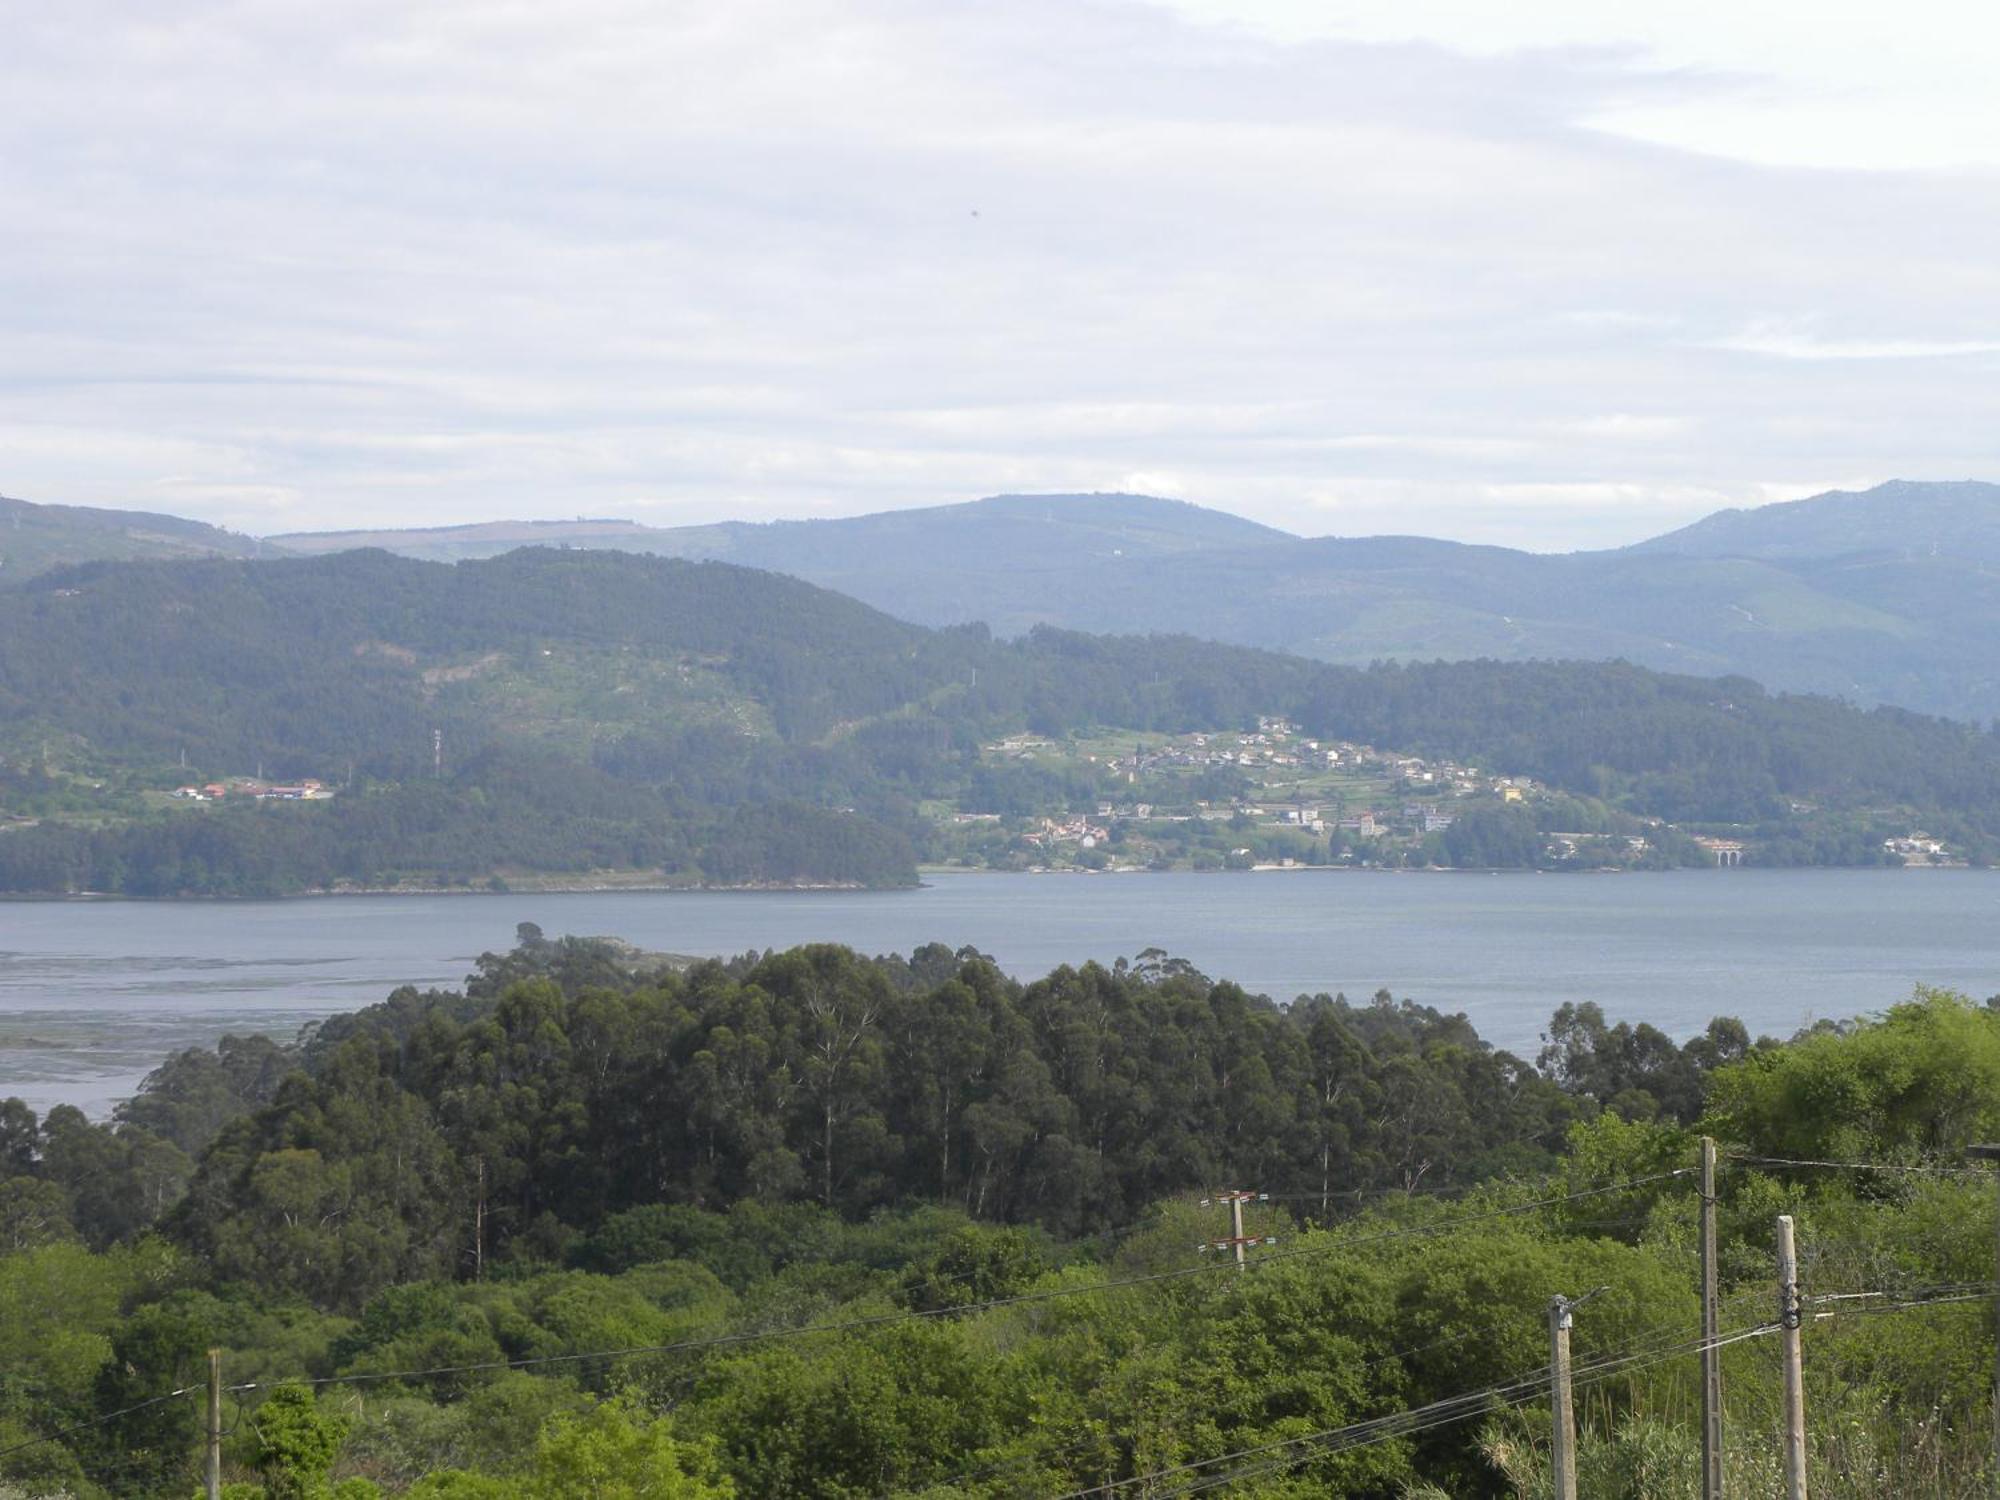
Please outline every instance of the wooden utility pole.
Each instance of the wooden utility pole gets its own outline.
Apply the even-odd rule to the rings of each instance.
[[[207,1500],[221,1500],[221,1444],[222,1434],[221,1411],[222,1382],[221,1377],[221,1349],[211,1347],[208,1351],[206,1448],[205,1476]]]
[[[1993,1405],[1993,1452],[1991,1482],[1993,1493],[2000,1497],[2000,1289],[1996,1289],[1995,1306],[1995,1363]],[[2000,1144],[1981,1144],[1967,1147],[1969,1157],[2000,1165]],[[1996,1208],[1996,1272],[2000,1272],[2000,1208]]]
[[[1779,1289],[1779,1315],[1784,1383],[1785,1451],[1786,1500],[1807,1500],[1806,1449],[1800,1330],[1802,1315],[1797,1279],[1797,1264],[1793,1217],[1781,1214],[1777,1219],[1777,1258]]]
[[[1722,1397],[1719,1332],[1718,1253],[1717,1249],[1716,1144],[1712,1137],[1701,1138],[1699,1231],[1701,1264],[1702,1481],[1702,1500],[1722,1500],[1724,1483]]]
[[[485,1240],[486,1196],[486,1165],[482,1154],[477,1160],[477,1192],[475,1208],[475,1234],[473,1252],[475,1271],[475,1281],[483,1281]]]
[[[1574,1417],[1570,1343],[1573,1303],[1560,1293],[1551,1299],[1548,1309],[1551,1361],[1551,1392],[1553,1427],[1552,1468],[1554,1500],[1577,1500],[1576,1434]]]
[[[1226,1203],[1231,1212],[1231,1235],[1225,1238],[1203,1243],[1196,1248],[1204,1251],[1232,1249],[1239,1272],[1247,1267],[1246,1250],[1249,1245],[1271,1245],[1277,1243],[1276,1236],[1246,1235],[1244,1229],[1244,1203],[1268,1201],[1269,1194],[1230,1189],[1217,1194],[1215,1198],[1200,1200],[1200,1206],[1204,1208]]]

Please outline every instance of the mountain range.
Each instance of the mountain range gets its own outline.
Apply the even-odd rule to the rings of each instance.
[[[934,626],[983,622],[1005,637],[1045,625],[1102,633],[1178,632],[1333,661],[1615,659],[1696,675],[1741,674],[1776,689],[1822,693],[1983,722],[2000,716],[2000,485],[1896,481],[1867,490],[1717,514],[1677,531],[1620,549],[1552,555],[1416,537],[1306,538],[1187,502],[1124,494],[1014,496],[841,519],[655,528],[631,520],[510,521],[441,528],[302,533],[257,540],[170,518],[7,503],[14,536],[68,532],[61,549],[43,543],[44,558],[328,553],[372,546],[431,562],[484,558],[529,545],[651,553],[784,572],[851,596],[910,622]],[[0,547],[1,577],[21,578],[38,566],[18,549]]]
[[[1715,514],[1689,527],[1615,551],[1543,554],[1415,537],[1304,538],[1193,504],[1134,495],[1003,496],[966,504],[831,520],[664,528],[591,521],[273,538],[297,552],[370,544],[433,560],[486,555],[531,541],[717,559],[797,575],[923,625],[983,622],[1005,636],[1045,624],[1099,633],[1179,632],[1352,664],[1384,659],[1623,659],[1667,671],[1745,675],[1766,685],[1983,721],[2000,715],[2000,485],[1896,481],[1869,490]]]

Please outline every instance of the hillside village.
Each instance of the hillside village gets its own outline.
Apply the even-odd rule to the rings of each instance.
[[[1315,739],[1282,718],[1266,718],[1253,731],[1136,735],[1105,731],[1063,739],[1017,733],[982,747],[986,796],[937,813],[951,832],[951,864],[1013,870],[1125,871],[1150,869],[1459,868],[1504,865],[1559,869],[1729,868],[1754,861],[1754,844],[1734,829],[1684,829],[1659,818],[1634,818],[1547,787],[1528,777],[1496,774],[1473,764],[1390,751],[1352,741]],[[1940,866],[1962,863],[1945,843],[1918,832],[1882,840],[1883,863]],[[1068,810],[1053,816],[1027,808],[1028,798],[1053,791],[1068,793]]]
[[[1389,752],[1358,742],[1314,739],[1283,718],[1265,717],[1250,731],[1131,736],[1109,732],[1059,741],[1031,735],[1008,736],[983,748],[998,787],[1061,783],[1072,791],[1071,811],[1061,816],[1013,814],[1000,807],[967,807],[949,816],[967,850],[991,867],[1028,869],[1263,869],[1323,866],[1400,867],[1455,863],[1446,842],[1461,816],[1517,808],[1516,821],[1555,796],[1529,778],[1501,776],[1456,761]],[[1636,834],[1605,843],[1593,832],[1548,842],[1551,859],[1589,857],[1600,863],[1630,864],[1651,849],[1651,840]]]

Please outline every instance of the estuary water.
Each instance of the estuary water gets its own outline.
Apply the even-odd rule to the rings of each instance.
[[[508,949],[518,922],[535,921],[549,935],[612,935],[660,952],[726,955],[811,941],[842,942],[868,953],[904,952],[929,941],[980,948],[1021,978],[1092,958],[1108,962],[1155,946],[1279,1000],[1324,990],[1362,999],[1379,989],[1467,1015],[1496,1044],[1531,1055],[1553,1009],[1566,1001],[1597,1001],[1612,1019],[1647,1020],[1679,1038],[1698,1032],[1714,1014],[1739,1015],[1754,1031],[1785,1035],[1813,1021],[1881,1010],[1926,982],[1985,997],[2000,992],[2000,871],[1741,870],[1591,876],[1294,871],[1231,874],[931,875],[922,889],[899,892],[489,894],[319,898],[258,903],[0,903],[0,1096],[18,1094],[40,1110],[64,1101],[101,1115],[170,1052],[236,1031],[291,1037],[304,1022],[378,1001],[398,984],[457,985],[482,951]]]

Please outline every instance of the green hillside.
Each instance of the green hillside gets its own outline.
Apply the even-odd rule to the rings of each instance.
[[[652,529],[625,523],[579,522],[278,538],[285,547],[323,549],[364,542],[423,557],[490,555],[530,539],[727,560],[793,574],[849,594],[904,619],[935,626],[981,621],[1008,637],[1044,624],[1100,633],[1175,632],[1360,665],[1380,659],[1625,659],[1665,671],[1744,675],[1783,690],[1823,693],[1982,721],[2000,716],[2000,486],[1898,482],[1869,490],[1720,515],[1626,550],[1555,556],[1405,537],[1304,539],[1180,502],[1110,494],[1019,497],[829,521]]]
[[[282,550],[274,544],[175,516],[142,512],[40,504],[0,496],[0,585],[18,582],[53,568],[97,560],[173,559],[209,556],[254,557],[281,555]]]
[[[1571,864],[1642,847],[1651,861],[1700,858],[1690,834],[1747,840],[1753,862],[1883,862],[1885,839],[1923,833],[1956,859],[2000,853],[2000,738],[1958,724],[1619,664],[1482,662],[1349,668],[1178,637],[1097,637],[1043,629],[1009,643],[976,628],[928,631],[798,580],[723,564],[585,551],[528,550],[448,567],[366,552],[268,562],[88,564],[0,592],[0,891],[246,894],[356,886],[619,880],[744,884],[909,882],[919,859],[1044,864],[1066,837],[1086,864],[1275,860],[1415,864]],[[1330,827],[1337,807],[1408,827],[1355,832]],[[1339,768],[1320,766],[1319,742],[1348,746]]]

